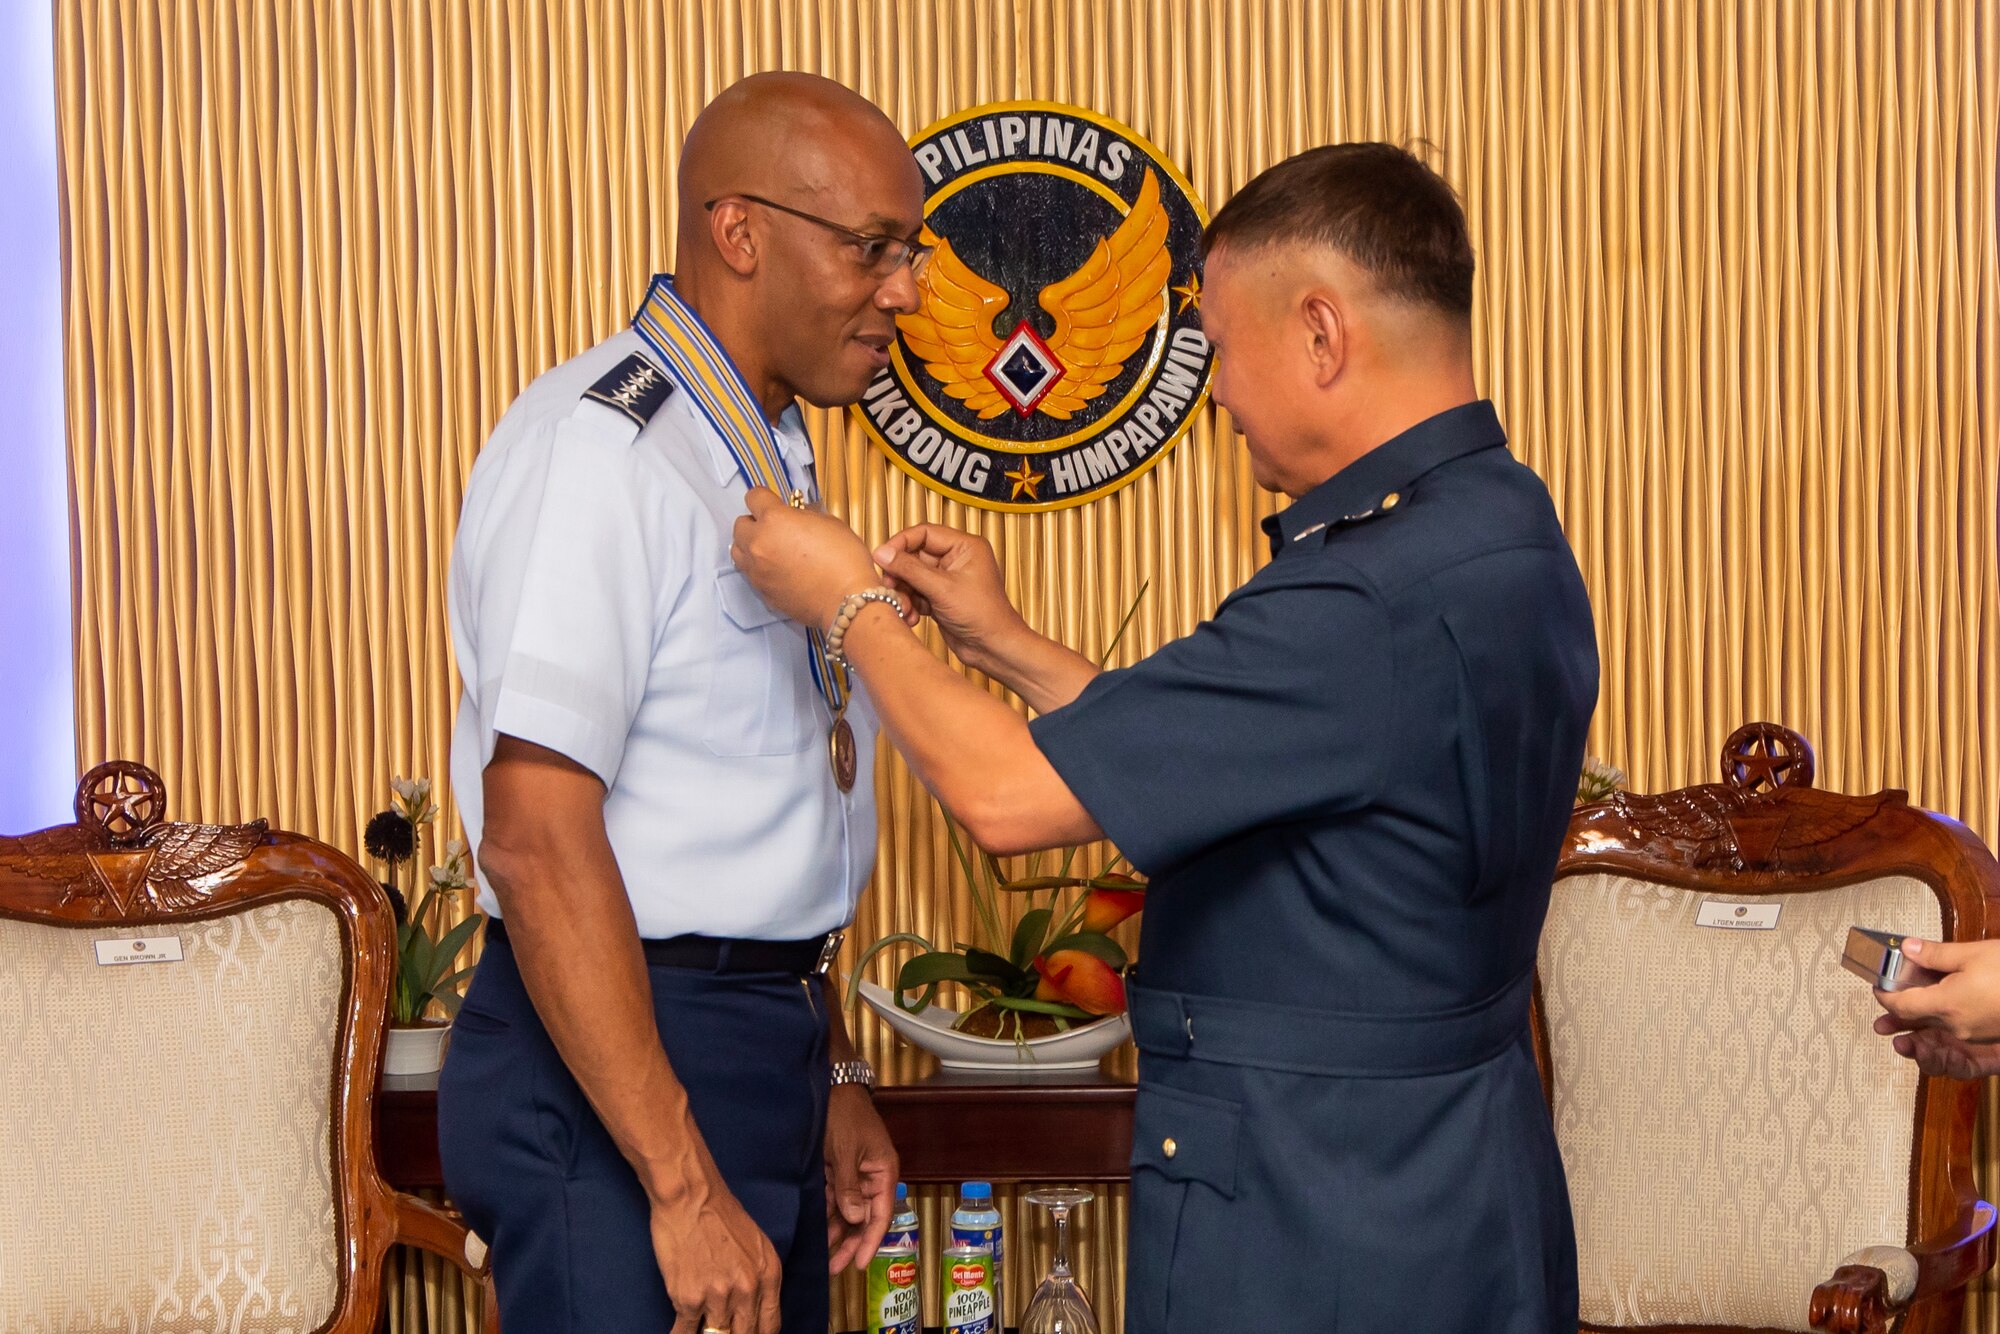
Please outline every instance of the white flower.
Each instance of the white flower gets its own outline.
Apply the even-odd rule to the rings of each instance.
[[[430,801],[432,782],[429,778],[405,779],[399,776],[392,778],[391,786],[399,809],[412,824],[421,825],[433,822],[438,814],[438,807]]]
[[[1628,777],[1623,770],[1597,757],[1586,757],[1579,779],[1576,804],[1580,805],[1602,800],[1623,788]]]
[[[429,877],[433,886],[442,891],[457,891],[471,888],[468,859],[468,849],[464,840],[454,839],[446,842],[444,849],[444,861],[430,869]]]

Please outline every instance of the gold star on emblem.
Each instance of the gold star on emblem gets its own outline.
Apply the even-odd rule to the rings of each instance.
[[[1003,473],[1005,477],[1014,483],[1010,499],[1019,499],[1025,491],[1030,501],[1040,501],[1037,489],[1040,482],[1046,479],[1046,475],[1034,471],[1029,461],[1023,458],[1016,470]]]
[[[1191,307],[1198,312],[1200,308],[1202,294],[1200,276],[1198,272],[1193,272],[1185,285],[1172,287],[1171,291],[1182,298],[1176,314],[1184,313]]]

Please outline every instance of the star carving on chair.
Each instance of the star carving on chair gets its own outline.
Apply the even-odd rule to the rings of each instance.
[[[102,830],[115,842],[134,842],[163,817],[165,804],[164,786],[154,773],[140,766],[132,765],[128,767],[101,767],[88,775],[80,790],[77,810],[79,822],[93,825]]]
[[[1800,734],[1776,724],[1755,722],[1738,729],[1725,742],[1722,754],[1723,783],[1750,793],[1770,792],[1782,788],[1811,788],[1815,775],[1815,758],[1811,747]]]
[[[1795,761],[1791,756],[1770,753],[1767,745],[1761,742],[1758,748],[1740,758],[1739,762],[1748,784],[1753,787],[1778,785],[1783,774],[1792,767]]]

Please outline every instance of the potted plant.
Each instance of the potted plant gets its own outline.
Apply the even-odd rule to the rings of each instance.
[[[1071,849],[1053,875],[1042,875],[1032,858],[1025,875],[1009,878],[991,856],[974,865],[955,825],[946,817],[951,846],[970,887],[980,939],[941,948],[916,933],[898,932],[879,939],[864,952],[849,978],[848,1003],[863,1000],[908,1041],[935,1054],[950,1068],[1032,1065],[1049,1070],[1091,1067],[1129,1034],[1124,977],[1129,962],[1125,949],[1109,932],[1143,907],[1145,881],[1116,870],[1120,857],[1088,877],[1069,874],[1077,851]],[[864,981],[865,966],[878,954],[902,944],[917,948],[898,970],[893,989]],[[1001,894],[1026,895],[1029,904],[1010,928],[1003,925],[998,901]],[[971,1002],[961,1013],[936,1003],[937,992],[948,983],[961,988]]]
[[[437,818],[429,779],[397,779],[392,780],[393,805],[370,819],[363,835],[367,852],[385,864],[388,876],[383,885],[397,914],[397,964],[390,995],[390,1025],[383,1069],[385,1074],[426,1074],[440,1069],[451,1017],[456,1014],[471,967],[453,969],[454,961],[483,922],[483,915],[472,911],[454,925],[445,926],[445,911],[455,896],[472,891],[469,852],[463,840],[447,841],[442,862],[431,867],[413,906],[399,883],[402,866],[414,865],[423,829]]]

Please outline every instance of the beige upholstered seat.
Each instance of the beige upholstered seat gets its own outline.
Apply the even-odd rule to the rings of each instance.
[[[110,967],[97,964],[96,941],[134,938],[130,927],[94,929],[0,920],[0,1145],[0,1329],[97,1329],[310,1331],[325,1324],[339,1289],[330,1102],[344,969],[339,924],[330,909],[294,899],[146,933],[179,940],[184,961]]]
[[[1917,1295],[1912,1321],[1954,1327],[1961,1288],[1941,1285],[1950,1267],[1925,1261],[1940,1242],[1959,1260],[1990,1264],[1992,1209],[1971,1198],[1966,1128],[1948,1112],[1970,1093],[1949,1081],[1927,1081],[1869,1027],[1879,1011],[1866,984],[1839,965],[1848,927],[1859,924],[1934,938],[1981,935],[1994,861],[1962,829],[1909,808],[1898,793],[1851,799],[1782,783],[1762,790],[1744,779],[1741,750],[1796,749],[1795,776],[1810,781],[1810,751],[1797,736],[1770,729],[1731,741],[1730,783],[1651,798],[1622,797],[1579,811],[1554,892],[1539,956],[1538,1034],[1576,1219],[1582,1320],[1587,1328],[1710,1327],[1796,1331],[1876,1328]],[[1870,1288],[1852,1316],[1811,1321],[1814,1291],[1852,1264],[1841,1291]]]
[[[259,825],[225,828],[162,824],[164,795],[151,773],[126,765],[93,772],[79,793],[79,824],[0,842],[0,1331],[297,1332],[374,1330],[383,1251],[398,1238],[429,1247],[468,1267],[465,1231],[444,1214],[388,1190],[376,1174],[369,1137],[393,940],[388,904],[371,880],[337,851]]]

